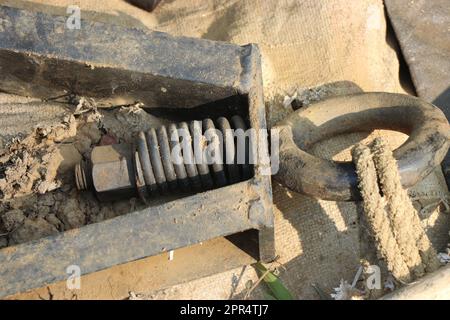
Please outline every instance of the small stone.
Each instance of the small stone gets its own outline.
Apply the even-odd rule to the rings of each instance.
[[[113,209],[115,216],[118,216],[129,213],[132,211],[132,205],[129,200],[122,200],[124,201],[120,201],[113,203]]]
[[[64,194],[60,192],[57,192],[53,194],[53,195],[55,199],[56,205],[59,202],[65,201],[65,196]]]
[[[85,193],[81,195],[80,203],[83,204],[84,209],[83,211],[87,214],[85,215],[93,216],[98,215],[100,210],[100,206],[97,199],[96,199],[92,193]]]
[[[83,226],[86,222],[86,218],[84,214],[80,209],[79,202],[75,199],[68,199],[67,201],[58,213],[57,216],[64,224],[66,230]]]
[[[64,224],[58,218],[55,214],[48,214],[45,219],[51,224],[59,230],[62,231],[64,230]]]
[[[7,247],[8,245],[8,241],[6,237],[2,236],[0,236],[0,248]]]
[[[91,214],[90,217],[92,223],[96,223],[105,220],[105,215],[104,217],[105,211],[106,210],[100,210],[99,212],[95,214]]]
[[[52,194],[47,194],[40,196],[38,199],[39,204],[41,205],[50,207],[54,205],[55,204],[55,200]]]
[[[51,191],[58,189],[60,186],[60,181],[50,181],[44,180],[46,181],[42,181],[37,184],[36,191],[39,194],[44,194]]]
[[[1,217],[1,219],[6,230],[9,232],[18,227],[25,220],[25,216],[22,210],[16,209],[12,210],[4,213]]]
[[[109,206],[103,206],[100,210],[100,211],[98,215],[101,217],[103,217],[103,220],[108,219],[114,218],[116,216],[113,209]]]
[[[22,225],[13,231],[9,236],[10,244],[18,244],[42,238],[56,233],[59,231],[55,227],[50,224],[44,219],[39,217],[35,219],[25,219]]]
[[[84,154],[88,152],[89,151],[91,147],[91,143],[92,143],[90,139],[86,137],[82,136],[78,138],[74,145],[77,150],[78,150],[80,154]]]
[[[101,135],[101,133],[96,123],[92,122],[88,123],[87,123],[80,128],[79,129],[79,135],[82,135],[90,139],[92,144],[96,144],[100,141]]]
[[[80,153],[77,149],[73,144],[63,144],[58,147],[59,156],[61,157],[61,161],[59,164],[58,168],[58,172],[63,173],[67,172],[73,169],[77,163],[79,163],[82,159],[82,157]]]
[[[61,189],[62,192],[69,193],[72,189],[72,185],[71,185],[67,183],[65,184],[63,184],[60,189]]]
[[[50,213],[50,207],[42,205],[38,207],[37,217],[38,216],[44,218]]]
[[[101,146],[117,144],[119,143],[117,138],[112,134],[108,133],[108,134],[103,135],[100,141],[99,145]]]

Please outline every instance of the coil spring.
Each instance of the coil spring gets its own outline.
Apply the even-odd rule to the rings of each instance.
[[[146,132],[139,132],[135,142],[134,160],[137,186],[139,194],[143,199],[154,194],[160,193],[165,194],[171,191],[181,190],[186,192],[190,190],[206,190],[231,184],[250,178],[252,174],[252,168],[249,163],[250,140],[245,139],[245,162],[238,165],[236,156],[238,152],[235,137],[230,129],[247,131],[247,127],[243,119],[239,116],[233,116],[229,121],[224,117],[217,118],[216,124],[209,118],[200,121],[196,120],[163,126],[156,129],[152,128]],[[197,152],[206,147],[213,151],[211,156],[221,160],[210,164],[205,163],[196,158]],[[177,154],[183,162],[172,161],[172,156]],[[216,129],[222,133],[222,140],[216,135]],[[180,137],[179,132],[184,132]],[[205,145],[206,140],[210,143]]]

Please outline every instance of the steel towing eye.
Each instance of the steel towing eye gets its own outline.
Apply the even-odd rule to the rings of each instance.
[[[443,112],[431,104],[409,95],[386,93],[361,93],[327,99],[296,111],[275,126],[279,131],[280,138],[279,151],[279,170],[274,179],[294,191],[310,196],[326,200],[343,201],[359,200],[360,196],[357,185],[357,177],[353,163],[332,161],[320,158],[308,153],[309,148],[316,143],[340,134],[382,129],[399,131],[409,135],[407,141],[394,151],[401,177],[402,185],[406,188],[412,187],[428,175],[437,166],[442,162],[448,150],[450,141],[450,126]]]

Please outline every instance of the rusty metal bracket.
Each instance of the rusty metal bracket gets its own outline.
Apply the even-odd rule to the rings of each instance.
[[[225,117],[236,114],[241,115],[252,129],[266,129],[262,85],[260,55],[257,45],[239,46],[220,42],[171,36],[164,33],[131,29],[101,23],[82,20],[80,31],[65,28],[66,18],[0,6],[0,90],[16,94],[47,98],[69,93],[92,97],[104,105],[143,102],[147,108],[168,114],[185,114],[189,117]],[[275,257],[271,185],[270,176],[261,174],[257,163],[252,178],[227,186],[161,203],[111,219],[41,239],[0,250],[0,297],[42,286],[67,278],[66,267],[78,264],[83,275],[113,266],[215,238],[255,230],[258,240],[255,244],[261,260],[271,260]],[[258,152],[268,155],[267,146],[257,145]],[[247,243],[253,245],[254,241],[247,239]]]
[[[307,151],[313,144],[339,134],[360,131],[368,132],[377,129],[395,130],[408,134],[409,138],[404,144],[394,151],[394,155],[397,161],[403,186],[408,188],[414,185],[425,177],[437,166],[441,163],[448,150],[450,142],[450,129],[447,119],[440,109],[422,100],[408,95],[385,93],[363,93],[327,99],[295,112],[275,126],[280,132],[280,171],[275,175],[275,179],[295,191],[321,199],[341,201],[360,199],[360,195],[357,186],[358,181],[353,162],[338,162],[322,159],[311,155]]]

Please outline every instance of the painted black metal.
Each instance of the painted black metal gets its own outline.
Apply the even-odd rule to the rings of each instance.
[[[194,115],[199,109],[205,116],[226,116],[237,114],[245,117],[250,127],[257,130],[266,128],[262,86],[260,54],[256,45],[241,46],[205,40],[173,37],[164,33],[131,29],[101,23],[82,20],[80,30],[70,30],[65,27],[66,18],[0,6],[0,20],[2,24],[0,31],[0,90],[17,94],[46,98],[68,93],[92,97],[104,105],[130,103],[141,100],[148,107],[167,114],[178,108],[174,114]],[[260,174],[260,165],[256,163],[254,176],[249,180],[221,188],[150,206],[142,210],[31,242],[0,249],[0,297],[67,279],[66,268],[70,265],[79,265],[82,275],[137,259],[218,237],[253,229],[258,231],[260,259],[268,261],[274,258],[272,198],[270,176]],[[259,154],[269,154],[265,145],[257,145]],[[132,160],[126,167],[135,168]],[[87,178],[78,182],[90,184]],[[202,105],[185,113],[186,109]],[[129,179],[145,178],[138,175]]]

